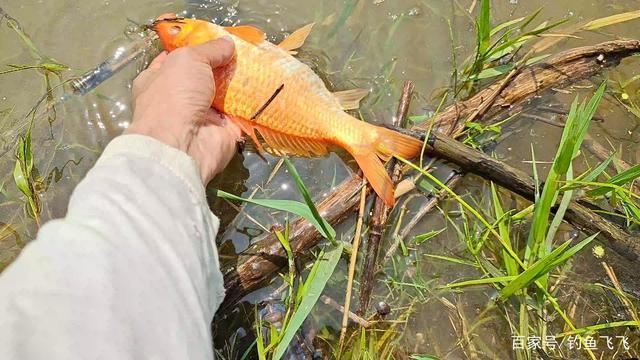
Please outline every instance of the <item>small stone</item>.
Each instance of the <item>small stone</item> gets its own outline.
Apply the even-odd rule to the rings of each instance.
[[[391,311],[391,309],[389,305],[385,302],[383,301],[381,301],[375,304],[376,313],[377,312],[379,316],[384,316],[388,315]]]

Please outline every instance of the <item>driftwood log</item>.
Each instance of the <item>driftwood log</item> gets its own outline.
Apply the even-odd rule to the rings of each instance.
[[[502,83],[487,87],[468,100],[452,104],[435,118],[437,130],[458,137],[464,128],[464,121],[476,110],[491,100],[492,104],[484,114],[484,118],[491,118],[515,105],[531,99],[543,91],[553,87],[561,87],[597,74],[605,68],[617,65],[624,58],[640,52],[640,40],[620,40],[602,43],[597,45],[575,48],[558,54],[541,63],[521,69],[505,87]],[[286,265],[286,254],[274,234],[268,234],[239,255],[235,266],[223,269],[227,294],[223,307],[232,306],[249,293],[257,289]],[[362,183],[361,177],[354,174],[338,186],[335,190],[317,206],[320,212],[330,223],[335,224],[350,216],[358,205],[358,192]],[[290,224],[291,243],[294,253],[302,254],[317,245],[321,238],[316,229],[306,221],[299,219]],[[567,220],[576,213],[575,209],[567,212]],[[427,129],[429,125],[424,124],[413,130]],[[495,96],[498,89],[500,93]]]

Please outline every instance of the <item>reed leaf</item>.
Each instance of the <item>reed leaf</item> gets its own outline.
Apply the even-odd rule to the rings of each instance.
[[[574,246],[569,248],[571,242],[569,241],[559,246],[545,257],[541,259],[531,266],[508,284],[500,293],[500,298],[504,300],[530,285],[553,270],[555,268],[571,258],[595,239],[598,234],[594,234]]]
[[[305,282],[304,288],[305,292],[299,305],[285,328],[284,333],[276,349],[273,359],[279,360],[284,355],[289,344],[315,305],[322,293],[329,279],[332,275],[337,265],[343,250],[342,246],[339,245],[324,253],[324,251],[314,265],[315,271],[312,270],[313,276],[310,275]]]
[[[284,161],[296,184],[305,202],[315,221],[322,229],[321,233],[335,245],[336,245],[335,237],[336,233],[329,223],[325,221],[323,217],[319,213],[316,206],[312,199],[297,170],[287,157],[284,157]]]
[[[594,30],[613,25],[625,22],[636,19],[640,17],[640,9],[639,10],[621,13],[615,15],[609,16],[594,20],[586,24],[581,28],[584,30]]]
[[[300,216],[310,222],[321,234],[327,238],[331,237],[335,238],[335,230],[325,220],[321,218],[324,224],[321,224],[306,204],[297,201],[272,199],[246,199],[226,192],[221,190],[217,190],[217,196],[225,199],[243,202],[265,207],[277,210],[284,211]]]

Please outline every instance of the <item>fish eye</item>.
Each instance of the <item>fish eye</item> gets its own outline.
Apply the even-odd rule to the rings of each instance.
[[[179,34],[181,30],[181,27],[176,25],[175,25],[171,27],[168,32],[170,36],[175,36]]]

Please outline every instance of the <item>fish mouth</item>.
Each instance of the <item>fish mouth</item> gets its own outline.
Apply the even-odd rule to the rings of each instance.
[[[157,26],[162,23],[172,23],[185,24],[185,18],[176,16],[176,17],[158,19],[149,24],[142,25],[145,30],[150,30],[158,32],[157,31]]]

